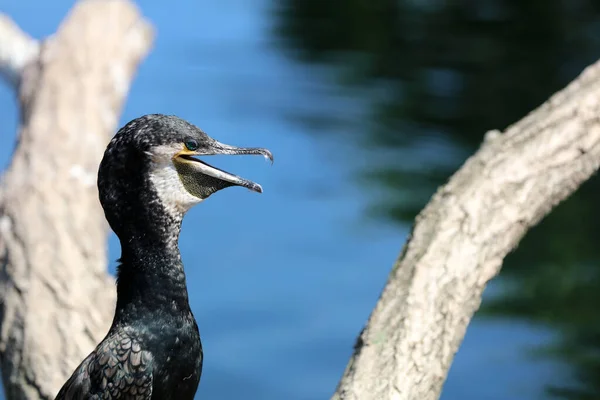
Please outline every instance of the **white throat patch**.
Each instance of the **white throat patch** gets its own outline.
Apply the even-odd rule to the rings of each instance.
[[[192,195],[186,190],[173,163],[173,156],[183,148],[176,145],[164,145],[153,148],[149,154],[152,160],[150,172],[150,179],[162,203],[169,212],[184,213],[188,211],[191,207],[201,202],[203,200]]]

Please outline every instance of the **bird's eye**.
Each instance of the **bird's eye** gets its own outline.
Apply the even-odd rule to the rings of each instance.
[[[198,149],[199,147],[199,145],[197,141],[193,139],[187,139],[184,144],[189,151],[194,151]]]

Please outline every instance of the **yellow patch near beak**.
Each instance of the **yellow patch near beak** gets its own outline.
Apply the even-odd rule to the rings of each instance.
[[[192,151],[186,148],[184,144],[182,149],[174,155],[174,158],[182,156],[191,156],[198,155],[200,154],[196,151]]]

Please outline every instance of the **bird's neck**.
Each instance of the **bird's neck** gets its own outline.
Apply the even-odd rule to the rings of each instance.
[[[117,308],[116,319],[123,319],[134,318],[142,309],[146,313],[161,315],[169,315],[185,313],[189,313],[188,295],[185,275],[178,246],[178,238],[182,219],[177,219],[167,226],[161,224],[147,225],[140,229],[134,229],[128,230],[127,234],[120,237],[122,253],[117,273]]]

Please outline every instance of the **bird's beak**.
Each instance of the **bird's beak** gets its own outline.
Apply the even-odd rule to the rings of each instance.
[[[194,157],[197,156],[222,155],[261,155],[268,159],[273,163],[273,155],[269,150],[262,148],[249,148],[237,147],[221,143],[213,139],[208,146],[203,146],[203,148],[196,151],[192,151],[185,149],[177,153],[174,159],[177,161],[176,165],[178,170],[182,169],[189,174],[191,172],[213,178],[223,182],[225,186],[242,186],[259,193],[262,193],[262,188],[259,184],[222,170]],[[180,174],[184,172],[180,170]]]

